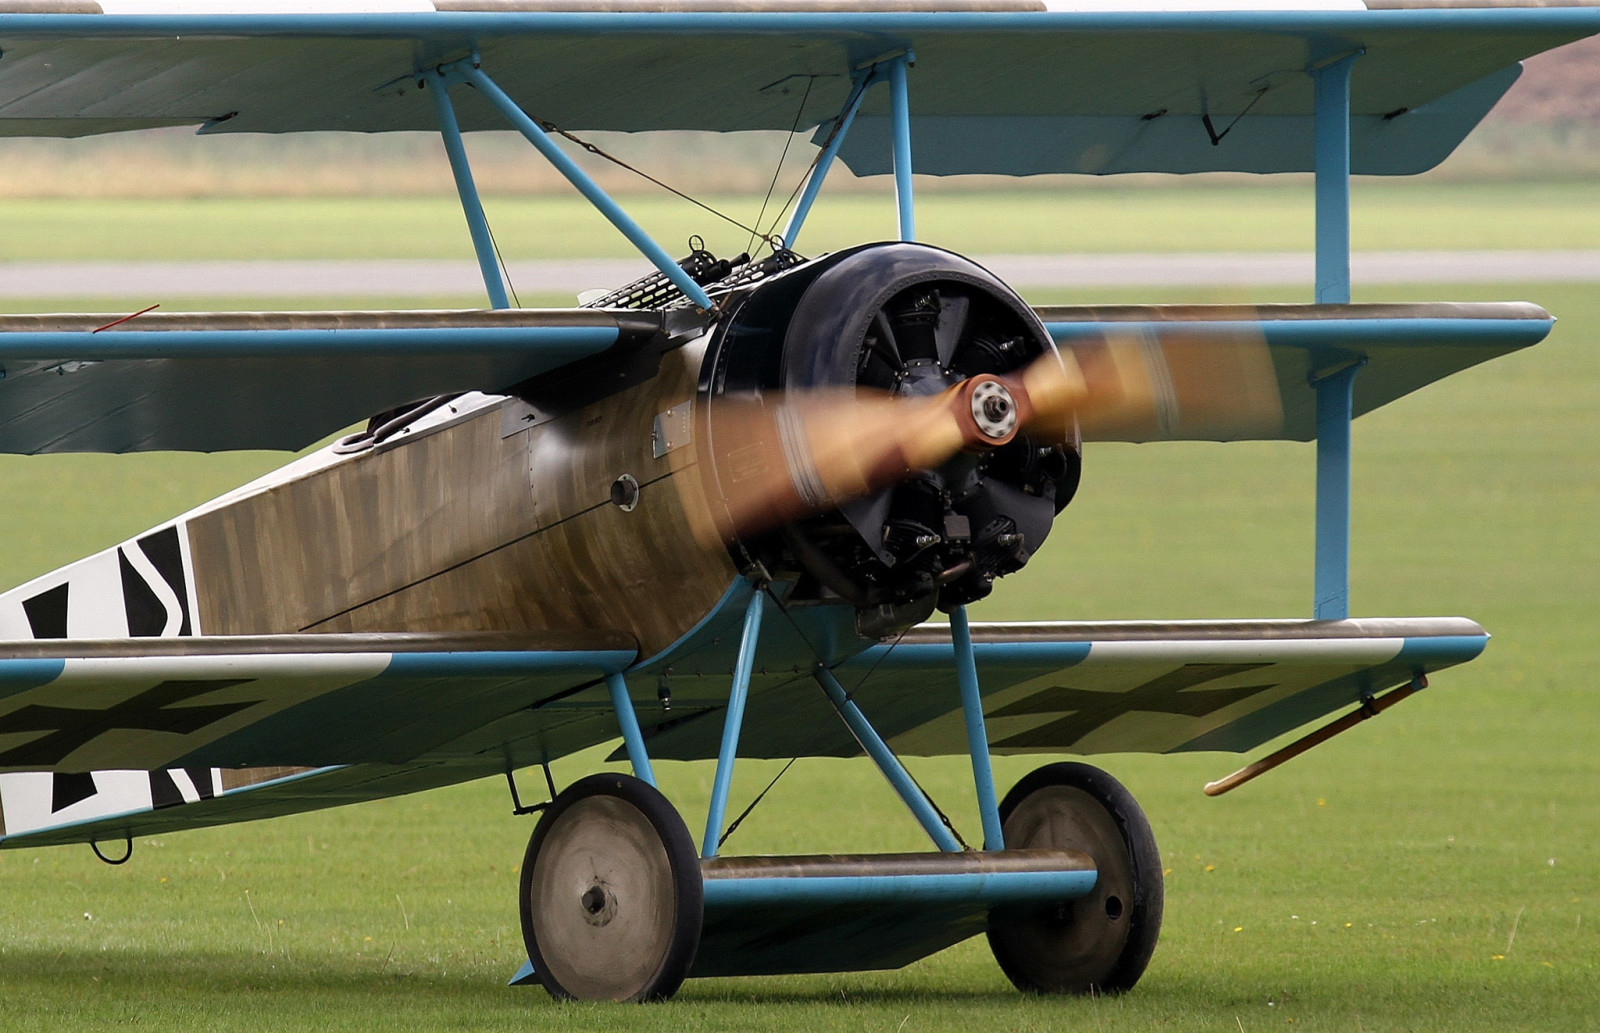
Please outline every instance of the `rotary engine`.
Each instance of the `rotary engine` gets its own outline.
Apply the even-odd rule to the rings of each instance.
[[[837,596],[881,616],[884,628],[910,624],[938,607],[948,610],[988,595],[994,579],[1020,569],[1043,543],[1055,516],[1077,491],[1082,449],[1017,433],[1016,404],[1001,384],[982,375],[1017,373],[1056,348],[1032,310],[996,277],[962,257],[921,244],[892,243],[863,246],[801,265],[761,283],[739,301],[710,343],[700,381],[702,424],[714,489],[725,498],[738,476],[740,442],[715,439],[733,433],[713,418],[720,402],[754,402],[776,414],[787,400],[827,393],[926,398],[980,377],[967,393],[976,425],[998,445],[960,452],[931,469],[900,469],[892,487],[855,497],[765,531],[733,535],[736,559],[804,574],[798,592]],[[806,497],[806,473],[795,464],[779,418],[779,436],[798,495]],[[849,422],[852,413],[844,408],[829,419]]]

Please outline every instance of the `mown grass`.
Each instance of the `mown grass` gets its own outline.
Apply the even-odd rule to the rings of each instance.
[[[1397,709],[1226,798],[1204,799],[1198,787],[1240,763],[1231,755],[1100,758],[1146,805],[1169,867],[1165,933],[1145,981],[1115,1000],[1029,1000],[1013,993],[977,940],[898,972],[696,982],[664,1008],[553,1004],[539,991],[502,988],[520,956],[513,887],[530,822],[511,818],[503,786],[493,781],[339,810],[138,842],[130,865],[107,869],[80,847],[0,853],[0,1028],[136,1026],[159,1029],[461,1029],[1568,1030],[1591,1029],[1600,1010],[1600,751],[1595,748],[1593,615],[1600,606],[1600,408],[1600,289],[1532,283],[1490,288],[1366,289],[1363,297],[1529,298],[1562,317],[1546,344],[1462,374],[1358,422],[1355,447],[1354,612],[1369,615],[1461,613],[1477,618],[1496,636],[1485,655]],[[1050,547],[974,612],[978,619],[1117,617],[1295,616],[1310,609],[1311,447],[1297,443],[1217,446],[1101,446],[1091,450],[1083,494],[1059,521]],[[2,458],[0,583],[13,583],[119,539],[282,460],[252,455]],[[738,852],[915,848],[918,834],[865,763],[809,760],[788,774],[728,846]],[[913,770],[969,835],[974,822],[964,761],[912,761]],[[688,815],[703,813],[711,769],[704,764],[662,764],[663,784]],[[733,796],[740,807],[777,771],[774,764],[741,764]],[[557,762],[557,779],[568,782],[598,763],[594,753]],[[1007,785],[1039,759],[1004,758],[997,775]]]
[[[447,196],[377,198],[9,199],[4,202],[7,232],[0,240],[0,260],[472,257],[459,206]],[[1187,184],[1180,180],[1162,188],[1094,185],[1054,192],[929,192],[919,200],[918,238],[971,254],[1013,253],[1310,250],[1313,232],[1310,182],[1262,181],[1261,185]],[[1581,183],[1426,183],[1360,179],[1353,188],[1352,243],[1357,250],[1421,249],[1590,248],[1600,242],[1600,185]],[[628,243],[576,196],[490,196],[485,205],[501,251],[507,259],[632,255]],[[814,254],[896,234],[894,206],[886,188],[881,194],[843,193],[818,204],[797,245]],[[736,254],[750,246],[749,234],[667,194],[628,197],[627,208],[670,252],[678,253],[691,234],[700,234],[718,254]],[[713,196],[706,202],[749,225],[762,209],[759,196]],[[769,211],[763,229],[772,223],[779,199]]]

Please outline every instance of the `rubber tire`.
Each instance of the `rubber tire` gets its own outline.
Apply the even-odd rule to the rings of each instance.
[[[1026,993],[1114,995],[1131,989],[1145,971],[1159,935],[1164,899],[1162,867],[1154,837],[1144,813],[1127,789],[1103,770],[1085,764],[1062,761],[1036,769],[1017,783],[999,806],[1003,833],[1007,848],[1047,847],[1077,849],[1090,854],[1100,875],[1093,891],[1084,897],[1050,906],[997,909],[991,913],[988,940],[1000,967],[1015,986]]]
[[[561,792],[543,814],[529,842],[521,872],[519,898],[522,927],[528,957],[541,983],[555,999],[662,1001],[678,991],[693,962],[702,929],[704,889],[697,851],[683,819],[660,792],[633,776],[606,773],[587,776]]]

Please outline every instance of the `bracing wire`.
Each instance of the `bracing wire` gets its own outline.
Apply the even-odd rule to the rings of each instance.
[[[905,765],[901,762],[902,769],[935,812],[942,823],[965,851],[972,849],[945,812]],[[821,664],[825,662],[816,646],[809,640],[804,631],[784,603],[768,586],[765,590],[778,609]],[[901,632],[868,670],[846,694],[846,700],[853,700],[855,696],[891,653],[902,641],[909,629]],[[770,784],[731,825],[718,844],[719,848],[722,842],[755,806],[771,787]],[[780,778],[789,769],[787,764],[777,777]],[[791,759],[790,766],[795,762]]]
[[[784,218],[803,190],[809,178],[813,174],[820,163],[822,155],[826,152],[843,128],[847,113],[854,107],[860,94],[864,91],[869,81],[864,79],[857,83],[841,112],[834,120],[832,128],[808,166],[783,205],[776,214],[768,232],[768,240],[774,237],[779,224]]]
[[[783,164],[800,124],[815,78],[815,76],[807,77],[807,83],[790,130],[785,139],[784,145],[774,169],[774,173],[755,221],[758,228],[762,222],[783,168]],[[746,252],[753,249],[758,232],[753,230]],[[764,237],[769,247],[773,246],[771,231]],[[772,228],[776,228],[776,220]]]
[[[727,840],[789,769],[797,761],[798,757],[790,759],[773,779],[729,825],[719,838],[717,844],[719,850]]]
[[[688,194],[611,154],[593,143],[582,139],[553,123],[539,120],[538,124],[548,133],[553,133],[569,141],[587,152],[610,162],[685,200],[737,228],[753,234],[752,240],[759,238],[774,248],[781,246],[781,240],[774,244],[773,238]]]
[[[520,301],[518,297],[507,265],[500,250],[492,228],[485,215],[485,228],[487,229],[500,271],[501,276],[511,296],[514,308],[521,308]]]

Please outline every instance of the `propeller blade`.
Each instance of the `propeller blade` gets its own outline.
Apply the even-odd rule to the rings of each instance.
[[[936,469],[962,451],[982,452],[1003,446],[1021,432],[1042,443],[1071,441],[1080,430],[1086,439],[1143,441],[1180,437],[1241,437],[1274,429],[1283,420],[1276,379],[1264,342],[1228,339],[1164,340],[1153,334],[1128,334],[1075,345],[1057,354],[1046,354],[1014,374],[973,376],[934,396],[906,398],[862,387],[713,400],[709,414],[713,493],[720,491],[724,510],[714,521],[722,539],[767,530],[892,486],[920,471]]]
[[[1283,414],[1277,375],[1264,340],[1206,335],[1182,335],[1134,331],[1072,348],[1091,385],[1095,403],[1079,410],[1078,423],[1084,440],[1150,441],[1179,439],[1226,440],[1270,435],[1282,428]]]

